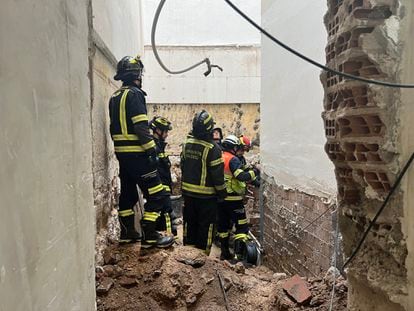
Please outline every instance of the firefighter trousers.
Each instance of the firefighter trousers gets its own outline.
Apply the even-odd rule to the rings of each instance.
[[[119,201],[119,217],[126,217],[134,214],[133,208],[139,200],[137,186],[138,185],[145,199],[143,221],[155,222],[159,216],[165,203],[166,198],[170,195],[165,191],[156,168],[153,168],[146,155],[131,155],[127,157],[118,157],[120,171],[121,191]]]
[[[244,242],[248,239],[248,235],[249,229],[246,215],[243,202],[241,199],[236,201],[224,201],[219,203],[217,215],[218,221],[218,226],[217,230],[220,238],[228,238],[234,223],[236,229],[234,237],[235,241],[240,240]]]
[[[184,196],[183,221],[183,239],[184,245],[194,246],[205,251],[207,255],[210,253],[212,243],[215,230],[215,226],[217,206],[217,198],[212,198],[204,199]]]

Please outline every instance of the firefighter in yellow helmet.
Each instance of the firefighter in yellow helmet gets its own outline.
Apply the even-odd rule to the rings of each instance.
[[[169,234],[177,235],[177,227],[173,224],[174,216],[170,197],[172,189],[171,163],[168,155],[165,150],[167,144],[166,140],[172,128],[171,122],[164,117],[156,116],[150,121],[149,125],[153,133],[153,137],[156,144],[156,152],[159,159],[158,164],[158,171],[165,191],[169,194],[164,203],[163,209],[157,223],[157,230],[165,231]]]
[[[163,186],[157,168],[158,159],[155,148],[155,143],[149,131],[146,102],[145,98],[146,94],[141,88],[143,71],[144,67],[139,57],[126,56],[120,60],[117,66],[117,72],[114,79],[123,81],[122,87],[115,92],[110,99],[109,105],[110,121],[110,131],[114,146],[116,156],[119,163],[121,187],[119,202],[119,218],[121,230],[120,242],[136,242],[142,238],[135,228],[134,207],[138,200],[137,184],[141,190],[146,200],[144,207],[144,214],[141,223],[144,235],[141,247],[167,247],[173,244],[174,239],[170,236],[163,236],[156,231],[156,223],[168,195]]]

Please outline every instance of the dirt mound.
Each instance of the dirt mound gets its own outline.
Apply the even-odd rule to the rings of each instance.
[[[328,310],[327,306],[330,298],[330,285],[322,279],[311,280],[309,284],[313,297],[308,306],[298,306],[285,293],[282,288],[286,275],[275,273],[264,267],[246,269],[242,264],[232,265],[204,255],[201,251],[189,247],[179,246],[166,250],[141,250],[138,243],[125,246],[111,246],[104,254],[105,265],[97,268],[97,311],[162,310],[225,310],[225,301],[219,280],[219,273],[228,299],[229,310]],[[343,307],[346,297],[346,286],[344,293],[337,297],[335,310],[347,310]]]

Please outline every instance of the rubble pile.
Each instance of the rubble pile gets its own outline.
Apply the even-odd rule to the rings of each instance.
[[[141,250],[139,243],[122,246],[113,245],[104,252],[104,265],[96,268],[97,311],[162,310],[226,310],[226,298],[230,310],[328,310],[330,295],[331,285],[327,280],[321,279],[305,280],[297,276],[292,280],[283,273],[275,273],[265,267],[246,267],[241,263],[234,265],[219,260],[211,256],[207,257],[199,250],[179,245],[167,250]],[[344,282],[337,281],[337,292],[334,310],[346,310],[346,286]],[[295,282],[300,282],[305,295],[311,295],[305,298],[302,293],[298,293],[302,300],[297,302],[294,294],[284,289],[288,284],[295,289]]]

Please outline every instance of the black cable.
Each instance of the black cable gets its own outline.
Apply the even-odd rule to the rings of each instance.
[[[346,78],[366,83],[396,88],[414,88],[414,84],[405,84],[391,83],[383,81],[366,79],[364,78],[349,74],[333,69],[321,64],[314,60],[306,56],[295,50],[276,38],[260,26],[255,22],[235,5],[229,0],[224,0],[228,5],[252,25],[267,37],[274,42],[291,53],[306,61],[323,70]]]
[[[413,153],[401,172],[398,176],[396,181],[388,194],[381,207],[378,211],[373,219],[370,223],[368,227],[365,231],[357,246],[353,251],[351,255],[345,263],[342,268],[342,270],[344,270],[346,266],[350,263],[357,254],[366,238],[371,229],[382,212],[386,206],[390,198],[395,191],[411,164],[414,159],[414,153]]]
[[[158,53],[156,46],[155,39],[156,29],[161,12],[166,0],[161,0],[157,8],[153,21],[151,32],[151,43],[154,55],[160,66],[167,72],[171,74],[181,74],[187,72],[196,68],[204,63],[207,65],[207,71],[203,75],[208,76],[211,72],[211,68],[217,68],[221,71],[224,71],[220,66],[211,64],[210,58],[205,58],[205,59],[189,67],[182,70],[173,71],[166,67],[162,61]]]

